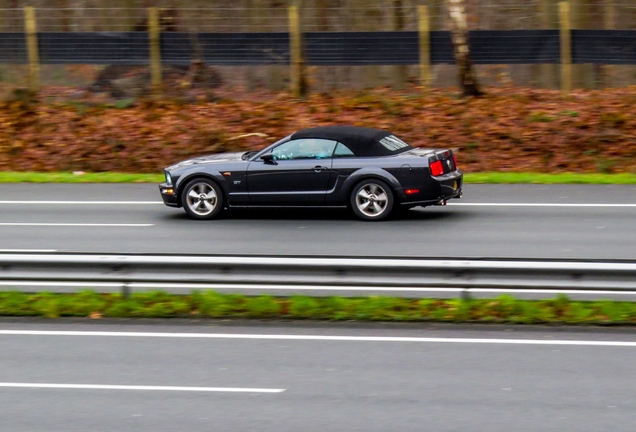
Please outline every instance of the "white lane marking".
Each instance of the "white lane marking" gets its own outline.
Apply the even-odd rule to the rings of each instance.
[[[260,393],[281,393],[287,389],[244,388],[220,387],[196,387],[174,386],[145,386],[123,385],[109,385],[87,384],[60,384],[38,383],[22,383],[0,382],[0,387],[27,388],[43,388],[66,389],[85,389],[108,390],[133,390],[156,391],[178,391],[201,392],[237,392]]]
[[[0,330],[0,335],[56,336],[81,336],[104,337],[135,337],[160,338],[209,339],[237,339],[260,340],[288,340],[311,341],[377,342],[445,343],[464,344],[542,345],[600,346],[615,347],[636,347],[636,342],[620,341],[567,340],[506,339],[462,338],[399,337],[361,336],[343,336],[264,334],[187,333],[120,332],[88,331],[51,331],[29,330]]]
[[[12,205],[15,204],[23,205],[21,204],[52,205],[50,204],[59,205],[154,205],[163,204],[163,202],[155,201],[150,202],[150,201],[144,202],[146,201],[37,201],[1,200],[0,204]]]
[[[154,226],[154,224],[129,224],[123,223],[119,224],[113,223],[0,223],[0,226],[44,226],[67,227],[145,227]]]
[[[59,250],[55,249],[0,249],[0,253],[45,253],[56,252]]]
[[[596,203],[592,204],[580,203],[469,203],[463,202],[459,203],[455,202],[448,202],[447,205],[456,206],[481,206],[504,207],[627,207],[629,208],[636,207],[636,204],[600,204]]]
[[[23,286],[46,287],[84,287],[88,289],[91,288],[121,288],[123,284],[114,282],[66,282],[44,281],[46,282],[38,281],[0,281],[0,286]],[[126,284],[132,288],[132,284]]]

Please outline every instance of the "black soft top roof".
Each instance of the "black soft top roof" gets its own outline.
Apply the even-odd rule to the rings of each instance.
[[[384,156],[397,154],[414,148],[400,140],[389,132],[377,129],[351,126],[326,126],[301,130],[295,133],[291,137],[292,140],[302,138],[317,138],[328,139],[340,142],[345,145],[357,156]]]

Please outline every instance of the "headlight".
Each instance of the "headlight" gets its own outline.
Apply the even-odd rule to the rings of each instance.
[[[173,185],[172,180],[172,178],[169,172],[165,171],[166,184],[170,186],[172,186]]]

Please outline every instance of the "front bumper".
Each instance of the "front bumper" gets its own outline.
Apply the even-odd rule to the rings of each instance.
[[[178,201],[176,193],[176,189],[172,186],[171,186],[166,183],[163,183],[159,185],[160,194],[165,205],[172,207],[179,207]]]

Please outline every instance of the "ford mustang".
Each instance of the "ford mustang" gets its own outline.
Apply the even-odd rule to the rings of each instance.
[[[459,170],[452,149],[415,148],[389,132],[376,129],[348,126],[328,126],[300,130],[259,151],[214,154],[186,160],[165,168],[165,182],[158,186],[165,205],[183,208],[193,219],[213,219],[225,208],[348,207],[361,220],[376,221],[385,219],[396,209],[406,209],[418,206],[445,205],[448,199],[461,198],[463,173]]]

